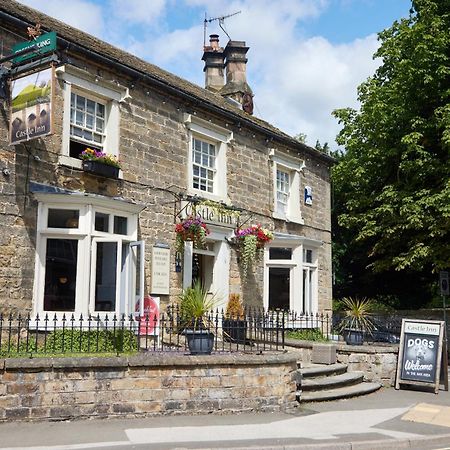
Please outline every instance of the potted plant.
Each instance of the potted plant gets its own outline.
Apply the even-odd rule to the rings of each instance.
[[[196,217],[190,216],[176,224],[175,228],[176,236],[176,250],[182,254],[184,250],[184,243],[187,241],[192,241],[195,248],[206,248],[206,237],[210,232],[203,220],[198,216]]]
[[[342,299],[341,303],[343,310],[344,316],[337,329],[342,333],[347,344],[352,345],[362,345],[364,339],[364,335],[368,333],[371,334],[374,328],[373,320],[371,316],[372,312],[372,300],[364,298],[361,299],[348,297]]]
[[[253,265],[255,261],[260,255],[265,245],[273,239],[273,233],[268,230],[263,228],[259,225],[251,225],[250,227],[244,228],[236,228],[232,242],[238,246],[238,250],[240,254],[240,262],[244,278],[246,278],[248,271]]]
[[[84,171],[109,178],[113,178],[117,179],[119,174],[120,164],[117,158],[113,155],[105,153],[101,151],[89,148],[87,148],[80,154],[80,158],[84,161],[82,163],[82,167]]]
[[[211,317],[213,308],[217,305],[216,295],[210,295],[198,280],[193,286],[184,289],[180,297],[180,312],[181,326],[183,329],[183,333],[186,337],[189,349],[191,354],[210,354],[214,344],[214,333],[210,330],[215,327]]]
[[[245,317],[245,313],[243,305],[240,299],[240,294],[230,294],[229,300],[226,309],[224,318],[222,324],[223,332],[225,341],[240,343],[245,344],[246,340],[247,324]]]

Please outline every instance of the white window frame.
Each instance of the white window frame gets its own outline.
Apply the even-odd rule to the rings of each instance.
[[[273,218],[300,224],[305,224],[301,214],[301,210],[300,206],[301,202],[300,191],[300,173],[305,166],[304,161],[294,157],[279,152],[274,149],[270,149],[269,153],[269,157],[272,162],[273,196]],[[279,211],[277,195],[278,191],[277,184],[277,171],[285,172],[289,174],[289,189],[288,202],[285,213]]]
[[[123,101],[129,96],[127,88],[105,81],[100,80],[87,72],[69,65],[65,65],[56,69],[56,73],[59,79],[63,80],[63,89],[64,105],[63,120],[62,151],[59,159],[59,163],[70,167],[81,168],[81,159],[70,157],[70,119],[71,97],[72,92],[76,93],[86,98],[105,105],[105,121],[104,130],[105,138],[102,146],[102,150],[119,158],[119,143],[120,113],[119,102]],[[97,146],[94,142],[90,143],[86,142],[86,148],[90,145]]]
[[[323,242],[300,236],[281,234],[275,234],[273,241],[266,245],[264,252],[264,276],[263,299],[263,305],[265,309],[269,309],[269,270],[273,267],[277,267],[290,268],[290,300],[289,309],[301,313],[318,313],[318,250]],[[303,294],[303,279],[304,269],[313,271],[312,300],[309,310],[303,307],[304,303]],[[268,258],[271,247],[290,248],[292,252],[291,260],[283,259],[277,260]],[[313,263],[304,263],[303,258],[303,250],[313,250]]]
[[[303,246],[302,251],[302,292],[302,311],[308,314],[318,313],[318,253],[317,249],[309,246]],[[306,262],[305,255],[308,250],[312,252],[312,263]],[[303,286],[305,286],[305,293],[303,291]],[[308,298],[304,298],[306,292]],[[306,272],[306,278],[304,277]]]
[[[187,190],[188,194],[200,196],[215,201],[222,201],[228,203],[227,192],[227,147],[233,138],[233,133],[226,129],[194,116],[190,114],[184,114],[184,121],[185,125],[188,130],[189,143],[187,169],[187,181],[188,185]],[[213,184],[213,193],[193,188],[193,138],[215,145],[216,149],[215,168],[215,174]]]
[[[117,242],[118,261],[121,261],[122,244],[127,244],[131,247],[140,243],[137,239],[138,223],[138,214],[144,208],[140,205],[106,199],[91,197],[83,200],[82,195],[70,195],[39,193],[34,193],[38,203],[38,212],[36,246],[35,277],[33,291],[33,314],[41,316],[56,314],[62,316],[63,311],[44,311],[44,300],[47,239],[78,239],[77,264],[77,272],[75,294],[75,307],[73,312],[66,312],[66,316],[73,313],[76,320],[82,313],[85,317],[89,313],[97,315],[92,303],[92,250],[96,242]],[[135,304],[134,298],[129,300],[128,304],[122,304],[120,292],[130,292],[132,279],[132,273],[124,273],[124,277],[121,277],[120,268],[122,264],[117,264],[116,305],[115,311],[102,312],[101,315],[128,314],[134,312]],[[77,228],[48,228],[48,209],[79,209],[79,222]],[[111,215],[110,220],[111,226],[113,226],[113,216],[127,217],[127,235],[102,232],[94,230],[95,218],[95,212],[104,212]],[[131,253],[130,260],[127,264],[131,272],[133,264]],[[139,289],[140,297],[144,293],[141,285]],[[141,274],[141,284],[143,279]],[[122,281],[125,285],[121,286]]]

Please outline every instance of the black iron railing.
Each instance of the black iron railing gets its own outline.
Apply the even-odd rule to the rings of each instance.
[[[140,351],[155,352],[187,352],[186,330],[194,324],[198,328],[211,332],[214,336],[213,352],[259,352],[284,350],[287,333],[304,331],[305,335],[318,334],[325,339],[329,337],[331,329],[331,317],[317,314],[298,314],[294,312],[270,311],[259,309],[248,309],[240,317],[229,317],[221,310],[212,311],[204,316],[202,322],[182,317],[178,306],[169,306],[160,316],[101,314],[87,316],[62,313],[31,316],[25,315],[0,314],[0,357],[72,354],[114,354],[135,353]]]

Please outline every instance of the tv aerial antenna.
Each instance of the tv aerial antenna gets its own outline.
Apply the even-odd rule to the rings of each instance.
[[[232,17],[241,13],[241,11],[239,11],[226,15],[207,19],[207,16],[205,11],[204,28],[204,48],[206,45],[206,36],[207,24],[212,22],[214,21],[218,21],[220,27],[230,40],[231,40],[231,38],[227,32],[224,27],[224,23],[225,19]]]

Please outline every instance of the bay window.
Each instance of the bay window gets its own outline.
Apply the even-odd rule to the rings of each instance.
[[[120,201],[91,199],[83,201],[77,196],[57,194],[34,194],[39,199],[37,242],[34,294],[34,313],[42,314],[63,312],[78,315],[111,313],[116,314],[129,314],[135,311],[136,302],[142,300],[143,292],[143,281],[144,243],[137,240],[137,222],[140,206]]]

